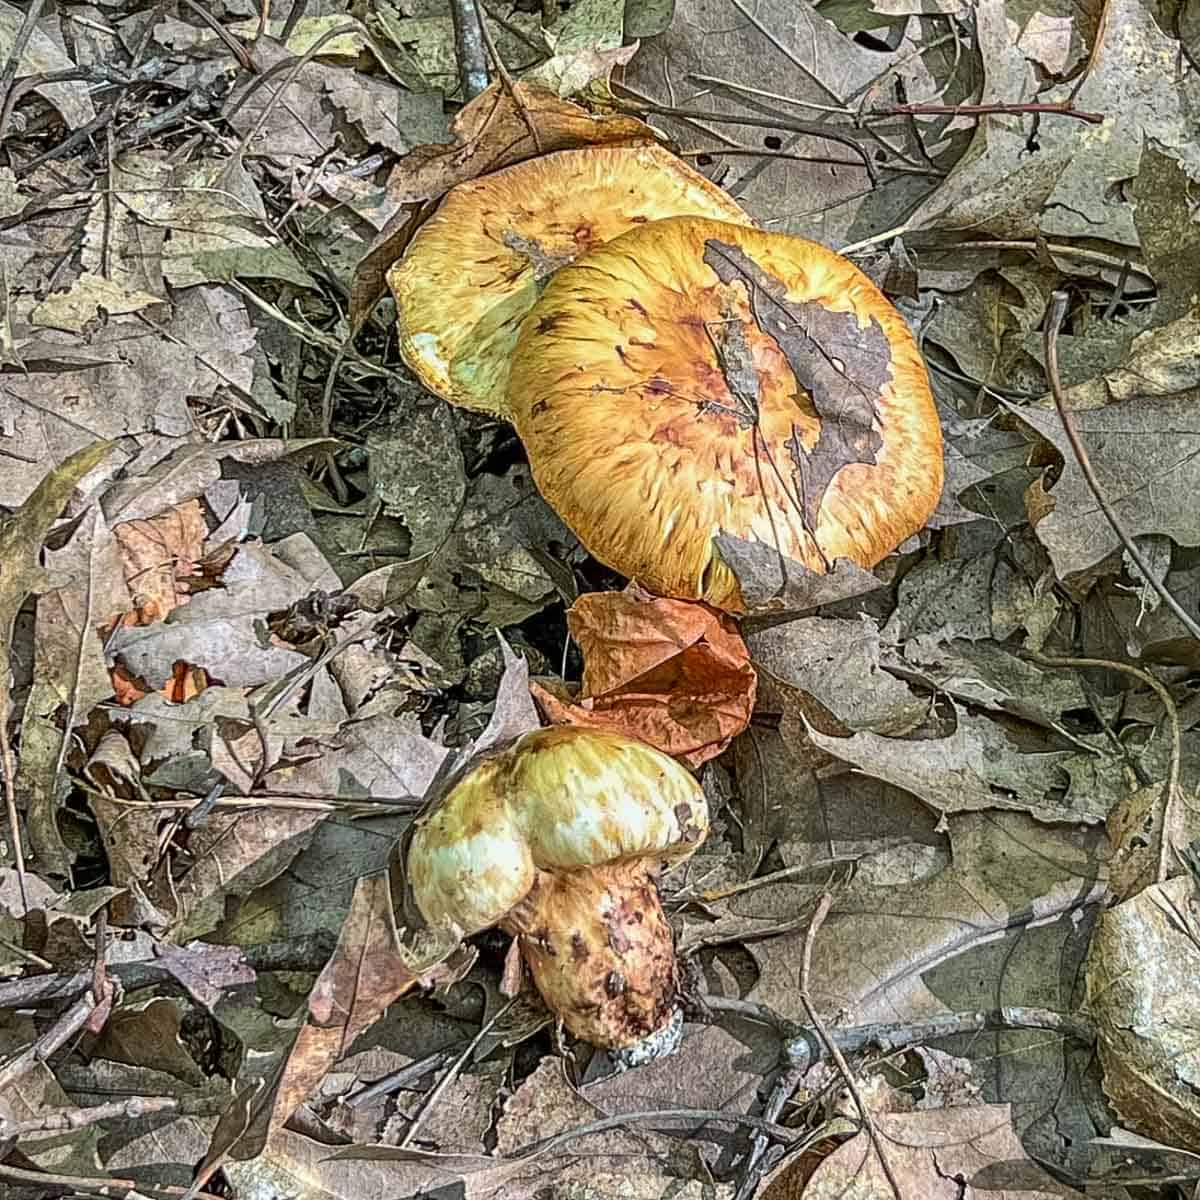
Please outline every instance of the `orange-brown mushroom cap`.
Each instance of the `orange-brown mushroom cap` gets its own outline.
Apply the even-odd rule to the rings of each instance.
[[[590,249],[640,225],[668,216],[691,214],[734,222],[749,221],[732,198],[659,145],[650,144],[627,147],[593,146],[543,155],[450,189],[435,214],[416,232],[402,260],[389,271],[388,281],[396,300],[400,347],[403,358],[428,389],[458,405],[503,416],[506,375],[520,324],[553,272]]]
[[[522,326],[509,377],[508,404],[540,491],[597,559],[660,594],[704,601],[733,612],[744,608],[737,577],[720,558],[713,539],[721,532],[760,542],[822,574],[840,557],[870,568],[923,526],[938,503],[943,481],[942,435],[925,367],[906,321],[859,269],[834,251],[804,239],[711,220],[678,216],[630,231],[557,273]]]

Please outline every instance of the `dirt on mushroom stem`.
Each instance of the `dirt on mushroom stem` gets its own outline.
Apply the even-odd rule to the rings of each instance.
[[[670,1026],[676,1013],[678,984],[673,935],[658,891],[653,864],[637,860],[594,868],[540,873],[535,887],[502,926],[517,938],[521,955],[546,1003],[575,1037],[610,1049],[630,1048]]]

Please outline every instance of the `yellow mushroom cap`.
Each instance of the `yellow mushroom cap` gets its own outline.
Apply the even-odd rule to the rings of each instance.
[[[473,770],[429,813],[419,819],[408,847],[407,880],[418,909],[431,926],[458,926],[464,937],[499,923],[529,894],[540,872],[563,871],[640,860],[662,864],[682,861],[702,843],[709,829],[705,795],[694,777],[673,759],[641,742],[618,734],[578,727],[554,727],[533,731]]]
[[[804,239],[696,217],[676,217],[631,230],[555,274],[522,326],[509,376],[509,412],[527,451],[541,493],[597,559],[659,594],[703,601],[735,613],[745,607],[736,577],[719,555],[712,539],[721,532],[764,544],[822,574],[840,557],[870,568],[923,526],[938,503],[943,481],[942,435],[925,367],[906,321],[859,269],[834,251]]]
[[[749,221],[733,199],[662,147],[648,144],[628,147],[592,146],[542,155],[452,188],[434,215],[417,231],[402,258],[387,276],[396,301],[400,349],[406,363],[429,390],[460,406],[505,416],[506,372],[520,325],[550,274],[582,253],[646,222],[687,213],[734,222]]]

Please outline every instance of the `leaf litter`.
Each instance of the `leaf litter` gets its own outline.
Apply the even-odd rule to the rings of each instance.
[[[1195,1018],[1200,761],[1196,642],[1150,584],[1158,581],[1193,615],[1200,598],[1192,459],[1196,373],[1198,25],[1186,6],[1123,0],[1083,7],[883,1],[482,4],[489,37],[511,75],[473,98],[462,91],[452,15],[460,2],[255,4],[163,9],[0,4],[0,371],[0,725],[6,825],[0,883],[0,1179],[14,1196],[60,1188],[123,1195],[220,1194],[713,1197],[1106,1195],[1137,1200],[1200,1182],[1200,1035]],[[848,250],[912,320],[929,366],[947,442],[947,488],[932,526],[871,572],[840,561],[821,577],[755,543],[719,537],[751,610],[745,621],[641,593],[592,560],[539,495],[512,430],[424,395],[400,363],[382,274],[451,186],[550,150],[658,137],[738,199],[759,224]],[[710,840],[665,886],[683,967],[685,1035],[675,1055],[622,1073],[605,1053],[564,1039],[535,996],[506,994],[503,938],[450,946],[406,927],[397,849],[414,814],[468,763],[543,721],[606,723],[658,744],[699,770],[714,813]],[[1063,394],[1088,456],[1079,458],[1053,402],[1044,316],[1054,292],[1069,297],[1057,344]],[[1150,582],[1096,502],[1090,474],[1150,565]]]

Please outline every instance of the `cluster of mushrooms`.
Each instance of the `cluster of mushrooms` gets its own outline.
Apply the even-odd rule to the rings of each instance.
[[[827,573],[840,558],[870,568],[925,525],[942,488],[942,435],[923,362],[907,324],[869,279],[847,259],[811,240],[759,230],[731,198],[660,145],[587,146],[546,154],[452,188],[390,272],[403,358],[429,390],[453,403],[511,421],[524,444],[537,488],[595,558],[658,595],[698,601],[736,615],[746,610],[738,580],[715,547],[720,533],[763,543],[814,572]],[[466,936],[497,925],[509,931],[547,1006],[573,1035],[637,1061],[669,1049],[680,1029],[674,944],[657,889],[657,873],[690,857],[708,834],[705,794],[689,771],[666,755],[628,737],[576,727],[540,729],[487,756],[414,822],[404,862],[412,900],[428,925]]]

